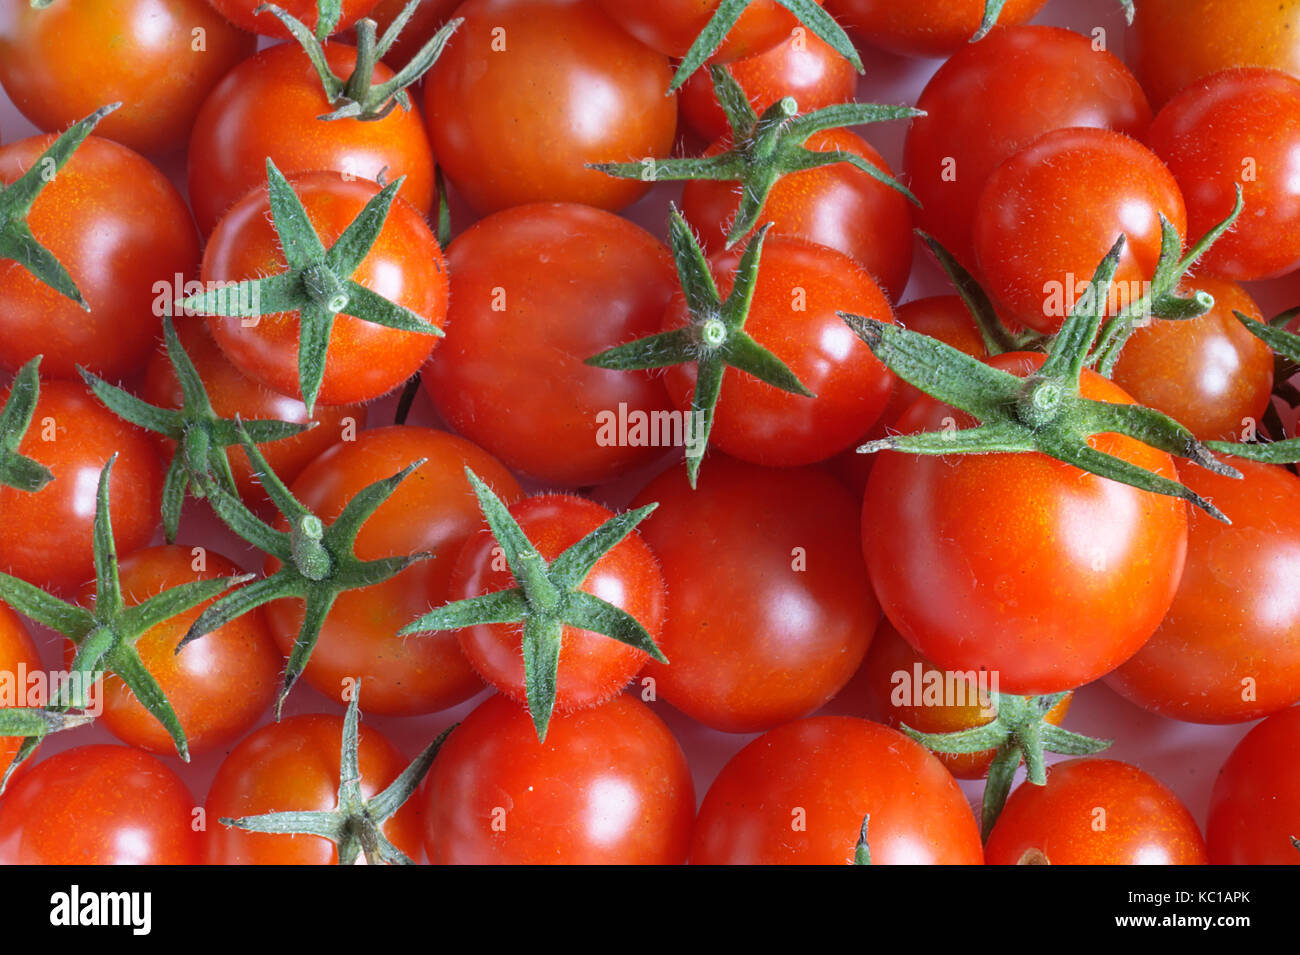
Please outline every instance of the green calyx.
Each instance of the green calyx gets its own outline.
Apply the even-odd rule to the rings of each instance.
[[[864,816],[855,848],[853,865],[872,865],[870,850],[868,843],[868,830],[870,814]]]
[[[168,589],[133,607],[124,606],[109,512],[109,483],[116,454],[102,468],[97,489],[93,542],[97,594],[91,610],[63,601],[18,578],[0,573],[0,597],[17,611],[65,636],[76,648],[69,679],[60,689],[59,698],[51,702],[53,710],[86,709],[95,679],[105,673],[117,675],[145,708],[167,729],[182,760],[189,760],[186,736],[173,707],[139,655],[135,645],[147,631],[252,578],[252,575],[196,581]],[[38,739],[33,737],[16,758],[15,763],[30,754]]]
[[[855,103],[839,104],[799,115],[796,102],[790,96],[778,101],[758,116],[742,90],[726,69],[714,65],[710,69],[716,97],[730,124],[732,148],[711,157],[652,160],[642,163],[602,163],[589,166],[612,176],[650,181],[685,180],[737,181],[742,187],[739,207],[726,240],[729,248],[754,229],[772,189],[784,175],[845,162],[917,203],[907,187],[861,156],[844,150],[816,151],[803,144],[816,133],[838,128],[924,115],[911,107]]]
[[[0,411],[0,487],[10,487],[29,493],[37,492],[53,480],[53,473],[37,461],[20,453],[18,448],[30,425],[39,396],[39,366],[42,356],[36,356],[25,364],[14,378],[9,395]]]
[[[47,735],[91,724],[96,717],[86,712],[73,713],[55,706],[45,707],[16,707],[0,709],[0,738],[10,737],[23,738],[24,742],[9,764],[0,768],[0,796],[4,793],[12,775]]]
[[[213,409],[201,377],[180,342],[170,317],[164,317],[163,325],[167,354],[178,378],[183,398],[182,408],[176,409],[155,407],[79,367],[83,379],[103,404],[120,417],[138,426],[171,439],[176,445],[167,471],[162,498],[162,515],[166,541],[175,541],[186,491],[191,490],[196,498],[204,498],[207,479],[214,479],[233,494],[236,489],[226,449],[241,444],[240,424],[232,419],[219,418]],[[253,420],[242,423],[249,436],[258,444],[291,437],[313,428],[315,424],[299,424],[275,420]]]
[[[362,18],[356,25],[357,50],[355,67],[349,77],[340,77],[330,68],[323,44],[336,27],[341,13],[339,0],[323,0],[319,5],[318,27],[314,32],[294,16],[275,4],[265,3],[257,8],[256,13],[269,12],[279,19],[306,53],[318,75],[332,111],[318,118],[328,121],[350,118],[365,121],[380,121],[399,106],[405,111],[411,110],[411,101],[406,90],[430,69],[440,56],[451,36],[464,20],[460,18],[450,20],[419,50],[411,60],[387,81],[381,84],[374,84],[374,68],[394,44],[422,0],[411,0],[381,37],[377,37],[377,23],[371,18]]]
[[[689,315],[688,325],[609,349],[586,360],[587,365],[618,370],[643,370],[695,363],[697,375],[687,426],[686,457],[689,482],[694,487],[712,427],[725,371],[730,366],[784,391],[810,398],[815,397],[785,364],[744,330],[757,281],[762,249],[770,223],[749,238],[738,266],[731,293],[722,300],[705,256],[684,218],[674,207],[670,221],[670,242]]]
[[[178,647],[178,652],[192,641],[273,600],[296,597],[305,603],[304,619],[286,665],[282,687],[275,704],[277,720],[286,697],[306,666],[332,605],[340,593],[377,584],[395,576],[413,564],[433,555],[426,553],[364,561],[354,554],[355,539],[365,522],[388,499],[405,478],[425,462],[423,458],[389,478],[371,484],[356,494],[332,523],[327,525],[297,500],[269,465],[242,425],[237,421],[241,442],[270,499],[288,524],[288,532],[271,527],[245,506],[238,496],[215,481],[203,477],[207,499],[222,521],[239,537],[282,563],[275,573],[241,588],[216,601],[197,618]]]
[[[28,225],[27,218],[36,200],[103,118],[120,107],[122,103],[114,103],[103,107],[69,127],[17,180],[7,186],[0,182],[0,258],[15,261],[40,281],[87,311],[91,308],[66,270],[49,249],[41,244]]]
[[[1300,399],[1300,393],[1289,380],[1300,371],[1300,336],[1285,330],[1300,310],[1293,309],[1283,313],[1268,323],[1262,323],[1238,311],[1234,311],[1235,317],[1245,328],[1271,348],[1276,355],[1275,393],[1293,407]],[[1300,462],[1300,437],[1269,442],[1241,442],[1207,441],[1207,447],[1220,453],[1258,462],[1282,465]],[[1271,402],[1269,410],[1274,421],[1273,427],[1276,434],[1284,433]]]
[[[245,831],[285,835],[313,835],[327,838],[336,845],[339,865],[354,865],[363,854],[368,865],[410,865],[415,863],[383,834],[383,826],[414,793],[427,774],[442,744],[455,726],[444,731],[382,792],[368,800],[363,796],[358,756],[360,680],[355,685],[345,716],[341,750],[340,777],[336,808],[328,811],[280,811],[254,816],[219,819],[223,825]]]
[[[977,42],[985,37],[997,24],[1007,0],[986,0],[984,12],[980,26],[975,34],[971,36],[969,42]],[[1131,25],[1134,21],[1135,11],[1133,0],[1116,0],[1124,10],[1127,23]]]
[[[330,337],[336,315],[345,314],[373,324],[408,332],[441,336],[443,331],[417,314],[385,298],[352,279],[381,232],[403,178],[384,186],[367,204],[330,249],[324,247],[295,191],[268,157],[267,163],[269,198],[275,227],[289,267],[285,272],[194,295],[178,303],[179,308],[191,314],[246,318],[290,312],[298,312],[300,325],[299,386],[305,406],[313,412],[325,372]]]
[[[662,663],[668,662],[646,629],[632,615],[580,588],[597,562],[622,541],[657,507],[657,503],[615,516],[548,563],[509,512],[508,508],[470,468],[465,470],[493,536],[500,546],[517,586],[444,605],[423,616],[399,631],[400,635],[461,629],[478,625],[522,623],[522,642],[527,700],[539,741],[545,740],[556,697],[559,659],[565,625],[594,632],[643,651]]]

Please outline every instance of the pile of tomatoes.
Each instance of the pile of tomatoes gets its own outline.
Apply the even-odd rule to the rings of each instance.
[[[724,24],[714,0],[208,0],[0,0],[0,83],[16,111],[0,121],[0,863],[621,863],[1300,864],[1300,439],[1295,424],[1300,258],[1300,8],[1273,0],[914,0],[755,0]],[[1174,762],[1142,756],[1173,722],[1230,727],[1231,737],[1197,736]],[[1215,780],[1207,815],[1159,763]],[[1030,23],[1061,6],[1079,30]]]

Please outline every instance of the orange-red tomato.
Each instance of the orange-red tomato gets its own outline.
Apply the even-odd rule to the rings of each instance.
[[[0,602],[0,706],[21,706],[44,705],[49,701],[45,698],[34,700],[29,698],[29,676],[42,672],[42,662],[37,649],[20,617],[4,603]],[[0,737],[0,777],[4,774],[26,740],[16,737]],[[25,763],[10,780],[11,785],[31,763]]]
[[[287,39],[291,35],[278,18],[266,10],[258,14],[258,9],[262,4],[261,0],[209,0],[207,1],[229,21],[245,30],[263,35]],[[375,0],[341,0],[341,15],[334,33],[345,30],[368,13],[375,4]],[[284,0],[277,4],[314,31],[318,18],[318,0]]]
[[[653,4],[634,0],[599,0],[601,6],[621,26],[642,42],[664,54],[676,58],[684,56],[717,10],[720,0],[657,0]],[[753,0],[746,7],[710,60],[715,63],[725,63],[766,51],[788,37],[800,25],[796,18],[774,0]],[[823,0],[815,0],[820,6]]]
[[[1233,751],[1219,772],[1212,793],[1206,832],[1210,863],[1217,865],[1247,864],[1260,865],[1300,865],[1300,851],[1294,844],[1300,829],[1300,707],[1292,707],[1269,718],[1252,729]]]
[[[889,0],[827,0],[827,8],[843,25],[867,42],[882,49],[913,56],[947,57],[964,48],[980,27],[985,13],[986,0],[910,0],[904,4]],[[997,20],[999,26],[1006,27],[1028,23],[1045,5],[1047,0],[1006,0]]]

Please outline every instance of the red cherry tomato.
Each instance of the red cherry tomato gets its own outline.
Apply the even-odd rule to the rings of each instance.
[[[658,0],[654,3],[645,3],[634,0],[599,0],[600,6],[622,27],[642,42],[660,52],[675,58],[683,57],[716,12],[721,0]],[[790,36],[800,25],[796,18],[774,0],[755,0],[747,5],[719,48],[710,56],[710,63],[725,63],[767,51]],[[815,0],[820,6],[823,0]]]
[[[924,57],[947,57],[965,48],[981,25],[985,14],[986,0],[911,0],[907,3],[898,3],[891,0],[828,0],[827,8],[842,24],[868,43],[891,52]],[[997,25],[1007,27],[1028,23],[1045,5],[1047,0],[1007,0],[999,13]]]
[[[20,617],[4,603],[0,603],[0,706],[38,706],[47,704],[48,698],[31,699],[28,694],[30,685],[27,677],[43,672],[40,655]],[[6,772],[25,740],[17,737],[0,737],[0,777]],[[10,779],[11,785],[30,764],[25,764]]]
[[[1206,833],[1210,863],[1217,865],[1300,865],[1300,850],[1294,843],[1300,836],[1300,707],[1291,707],[1256,725],[1235,748],[1220,771],[1213,788]]]
[[[269,12],[258,12],[262,0],[207,0],[211,5],[232,23],[247,31],[273,37],[288,38],[290,34],[279,19]],[[375,6],[375,0],[341,0],[341,16],[334,32],[342,32],[364,16]],[[318,20],[318,0],[285,0],[277,4],[314,31]]]

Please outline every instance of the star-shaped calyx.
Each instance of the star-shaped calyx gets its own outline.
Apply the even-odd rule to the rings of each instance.
[[[39,396],[39,364],[42,356],[36,356],[22,367],[13,380],[9,395],[0,411],[0,485],[28,492],[38,492],[53,479],[52,472],[37,461],[20,453],[18,448],[31,422]]]

